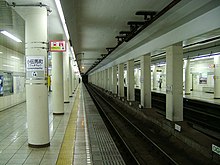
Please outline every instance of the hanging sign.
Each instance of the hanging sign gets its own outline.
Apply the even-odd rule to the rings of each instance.
[[[54,40],[50,41],[50,52],[65,52],[66,50],[66,42],[65,41],[57,40]]]
[[[44,79],[45,77],[45,57],[43,56],[26,56],[26,75],[27,79]]]

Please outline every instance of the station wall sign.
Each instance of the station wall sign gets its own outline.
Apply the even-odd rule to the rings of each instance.
[[[45,57],[43,56],[26,56],[26,78],[29,79],[45,79]]]
[[[49,45],[50,47],[50,52],[65,52],[66,50],[66,42],[61,40],[51,40]]]

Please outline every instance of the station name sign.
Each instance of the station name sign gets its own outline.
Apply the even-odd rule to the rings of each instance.
[[[50,52],[65,52],[66,50],[66,42],[62,40],[51,40],[49,46],[50,44]]]
[[[26,56],[26,79],[31,80],[35,79],[42,80],[40,79],[44,80],[45,78],[45,57],[43,56]]]

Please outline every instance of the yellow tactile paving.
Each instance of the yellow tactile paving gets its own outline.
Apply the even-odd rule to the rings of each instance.
[[[63,141],[58,158],[56,164],[57,165],[71,165],[73,161],[74,145],[76,129],[77,113],[79,101],[79,94],[80,89],[77,90],[76,98],[74,102],[73,109],[70,116],[67,127],[65,133]]]

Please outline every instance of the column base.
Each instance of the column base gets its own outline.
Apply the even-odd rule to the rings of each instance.
[[[50,145],[50,141],[49,143],[38,145],[28,143],[28,146],[32,148],[43,148],[51,146]]]
[[[53,113],[53,115],[64,115],[64,113]]]
[[[131,101],[127,100],[129,105],[132,106],[135,101]]]
[[[70,103],[70,101],[66,101],[63,103]]]
[[[216,99],[220,99],[220,98],[216,97],[213,98]]]
[[[143,107],[140,103],[139,105],[139,109],[143,109]]]

